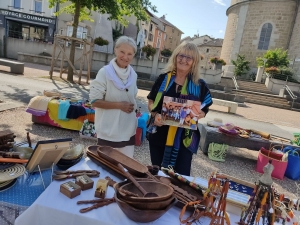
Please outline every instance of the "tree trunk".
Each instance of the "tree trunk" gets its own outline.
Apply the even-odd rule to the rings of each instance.
[[[75,38],[77,37],[77,30],[79,21],[80,11],[81,6],[79,1],[76,1],[75,4],[75,12],[73,22],[73,28],[72,37]],[[75,67],[74,63],[75,55],[75,40],[72,40],[71,43],[70,51],[70,55],[69,58],[71,62],[74,66]],[[73,82],[73,69],[69,63],[68,68],[68,73],[67,80],[71,82]]]

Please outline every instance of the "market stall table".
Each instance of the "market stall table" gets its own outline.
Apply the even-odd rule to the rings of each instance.
[[[115,225],[120,224],[124,225],[139,224],[128,219],[116,203],[96,209],[86,213],[80,213],[79,210],[88,206],[82,205],[76,205],[77,201],[82,200],[90,200],[94,198],[95,185],[93,189],[82,191],[80,195],[72,199],[68,198],[59,191],[60,185],[67,181],[53,181],[40,197],[23,213],[15,220],[15,225],[54,225],[77,224],[92,225],[96,224],[109,225]],[[121,181],[120,177],[103,167],[96,164],[88,158],[87,158],[71,168],[73,170],[97,170],[100,172],[100,179],[108,176],[117,181]],[[173,207],[157,220],[150,223],[142,223],[145,224],[154,224],[158,225],[175,224],[179,224],[179,216],[181,209]],[[234,206],[226,210],[230,213],[231,224],[234,224],[239,218],[239,209]],[[109,187],[106,197],[109,198],[113,197],[114,193],[114,188]],[[203,225],[209,224],[210,219],[206,218],[201,219]],[[99,178],[91,178],[96,182]]]
[[[207,154],[208,152],[208,148],[210,143],[226,144],[233,147],[237,147],[246,148],[252,150],[260,150],[261,147],[268,149],[270,148],[270,145],[281,145],[284,147],[289,146],[291,145],[284,144],[270,140],[266,140],[258,138],[243,138],[236,135],[235,136],[223,134],[224,133],[219,132],[218,128],[212,127],[206,125],[200,124],[198,124],[198,127],[201,134],[200,142],[199,146],[203,153]]]
[[[86,115],[84,116],[79,116],[78,118],[74,119],[63,120],[59,119],[58,113],[59,109],[59,100],[55,99],[51,99],[48,103],[46,114],[41,116],[33,115],[32,116],[32,122],[40,124],[50,125],[51,126],[78,131],[81,129],[84,121],[87,120],[92,123],[94,123],[94,110],[93,108],[89,109],[87,107]],[[136,138],[136,144],[137,146],[141,145],[141,144],[145,138],[146,134],[146,125],[148,118],[148,113],[141,113],[141,114],[138,118],[138,125]]]

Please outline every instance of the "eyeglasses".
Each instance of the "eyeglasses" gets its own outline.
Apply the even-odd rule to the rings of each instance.
[[[187,55],[181,54],[179,54],[177,55],[178,59],[183,60],[181,59],[186,58],[186,61],[189,62],[193,60],[193,57]]]

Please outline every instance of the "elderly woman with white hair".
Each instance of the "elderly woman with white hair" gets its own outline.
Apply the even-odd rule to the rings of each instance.
[[[100,69],[95,79],[91,83],[89,96],[93,107],[95,107],[95,128],[98,140],[98,145],[109,146],[119,150],[124,154],[132,158],[134,151],[135,136],[137,125],[137,120],[135,111],[137,107],[135,99],[138,90],[136,85],[137,75],[130,64],[137,50],[136,42],[131,38],[126,36],[122,36],[117,39],[115,46],[114,51],[116,57],[111,60],[109,64]]]

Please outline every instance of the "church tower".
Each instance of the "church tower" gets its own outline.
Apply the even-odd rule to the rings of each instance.
[[[221,54],[221,58],[225,60],[231,66],[231,59],[235,60],[237,54],[245,55],[247,60],[251,62],[250,66],[253,68],[257,67],[256,57],[260,57],[269,49],[279,48],[288,49],[290,44],[298,9],[297,0],[231,0],[231,4],[226,13],[228,17],[227,25],[223,44]],[[295,43],[300,43],[300,34],[298,31],[298,42]],[[299,30],[300,28],[300,17],[299,19]]]

